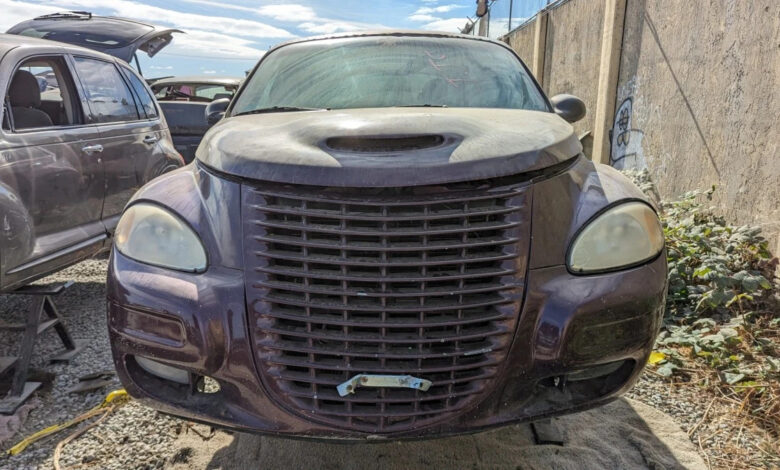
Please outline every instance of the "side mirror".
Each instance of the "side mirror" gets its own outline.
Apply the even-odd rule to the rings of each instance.
[[[576,122],[582,119],[586,113],[586,107],[583,101],[577,97],[569,94],[558,94],[550,99],[551,102],[554,108],[555,113],[570,123]]]
[[[205,111],[206,119],[209,126],[213,126],[215,124],[224,117],[225,112],[229,105],[231,100],[228,98],[222,98],[213,101],[206,106]]]

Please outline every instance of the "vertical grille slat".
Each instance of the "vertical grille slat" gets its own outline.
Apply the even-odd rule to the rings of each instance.
[[[243,184],[242,192],[247,298],[250,332],[259,374],[270,395],[290,411],[317,422],[354,431],[378,433],[402,431],[435,423],[475,406],[490,390],[501,367],[518,321],[528,254],[530,191],[526,184],[495,183],[489,180],[447,185],[395,188],[332,188],[270,183]],[[360,388],[346,397],[339,396],[335,386],[360,373],[412,375],[433,382],[428,391],[393,388]]]

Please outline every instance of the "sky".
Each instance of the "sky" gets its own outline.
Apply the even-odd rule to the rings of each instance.
[[[243,76],[269,48],[278,43],[300,37],[365,29],[400,28],[458,32],[475,15],[476,0],[236,0],[229,2],[210,0],[171,0],[163,1],[141,0],[0,0],[0,31],[4,31],[19,22],[41,15],[70,10],[84,10],[100,15],[120,16],[155,24],[181,29],[186,34],[176,34],[172,43],[152,58],[139,54],[142,71],[146,77],[186,75]],[[532,16],[538,8],[535,4],[545,0],[514,0],[513,23],[518,25],[524,17]],[[495,0],[492,24],[505,25],[508,19],[509,0]],[[497,28],[493,28],[490,36],[498,36]]]

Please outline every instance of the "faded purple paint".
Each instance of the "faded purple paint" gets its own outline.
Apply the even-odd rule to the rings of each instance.
[[[250,336],[245,293],[240,216],[240,183],[220,178],[195,164],[169,174],[149,185],[137,195],[135,201],[152,200],[173,210],[189,221],[202,238],[210,259],[210,268],[203,274],[186,274],[141,264],[113,251],[109,272],[108,289],[111,344],[120,378],[132,395],[165,412],[247,431],[322,438],[364,439],[371,434],[326,426],[297,416],[269,396],[258,375]],[[666,262],[663,254],[645,265],[613,273],[585,276],[569,274],[564,264],[565,251],[577,228],[602,208],[622,200],[639,198],[638,190],[611,169],[580,158],[568,171],[533,184],[533,229],[525,296],[511,348],[505,357],[505,370],[476,405],[433,425],[404,432],[381,434],[389,439],[456,434],[599,406],[619,395],[634,383],[648,356],[660,324],[666,287]],[[618,382],[608,386],[605,393],[578,400],[555,396],[554,389],[538,383],[589,366],[620,360],[632,360]],[[128,358],[135,353],[217,379],[223,387],[218,395],[195,393],[165,383],[141,372]],[[178,321],[184,333],[156,340],[153,336],[163,334],[158,324]],[[129,310],[146,314],[147,328],[137,312],[133,330],[122,327]],[[586,337],[574,338],[584,330]]]

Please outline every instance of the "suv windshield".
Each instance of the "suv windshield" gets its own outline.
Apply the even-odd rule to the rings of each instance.
[[[336,109],[405,106],[427,106],[509,108],[549,111],[546,101],[521,63],[513,53],[498,45],[483,41],[455,38],[378,36],[372,37],[317,40],[284,46],[264,58],[237,99],[232,114],[248,113],[257,110],[279,108],[323,108]]]

